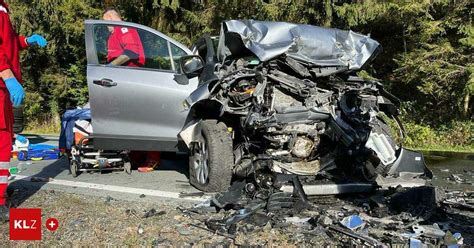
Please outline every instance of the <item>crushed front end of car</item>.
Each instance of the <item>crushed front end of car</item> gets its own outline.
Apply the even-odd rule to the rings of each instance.
[[[225,123],[232,138],[234,161],[233,172],[234,178],[251,178],[259,188],[276,188],[289,192],[299,185],[289,183],[295,178],[303,183],[304,191],[309,195],[345,193],[367,191],[376,186],[422,186],[431,173],[426,167],[422,153],[402,148],[403,128],[398,118],[400,103],[396,97],[385,91],[380,82],[357,77],[354,73],[376,56],[381,50],[380,44],[367,36],[348,31],[280,22],[246,21],[231,20],[223,23],[217,53],[211,55],[206,50],[206,62],[214,60],[207,72],[202,72],[209,80],[202,80],[202,86],[188,98],[186,105],[194,110],[191,120],[180,136],[190,146],[196,141],[202,120],[211,118]],[[209,70],[213,70],[213,76],[209,77]]]

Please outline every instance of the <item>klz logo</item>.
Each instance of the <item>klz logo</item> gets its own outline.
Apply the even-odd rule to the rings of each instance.
[[[41,240],[42,233],[41,230],[41,209],[14,209],[13,207],[10,211],[10,240]]]

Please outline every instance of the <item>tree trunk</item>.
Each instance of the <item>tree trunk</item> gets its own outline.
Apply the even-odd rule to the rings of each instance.
[[[470,93],[466,93],[465,97],[464,98],[463,111],[463,115],[465,118],[469,118],[470,110],[469,112],[470,100]]]

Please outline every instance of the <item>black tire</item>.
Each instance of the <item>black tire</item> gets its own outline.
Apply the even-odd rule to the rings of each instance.
[[[226,190],[230,185],[232,177],[232,172],[234,164],[232,139],[230,135],[227,131],[227,126],[223,123],[216,120],[206,120],[202,122],[202,128],[200,142],[205,143],[204,144],[207,149],[206,157],[208,172],[207,178],[204,183],[198,179],[198,175],[199,169],[196,164],[200,157],[195,152],[199,146],[199,142],[193,143],[189,160],[190,183],[198,189],[207,192],[217,192]]]

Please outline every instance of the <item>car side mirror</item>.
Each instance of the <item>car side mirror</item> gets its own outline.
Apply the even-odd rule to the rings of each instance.
[[[178,70],[178,74],[174,74],[174,79],[178,84],[183,85],[188,85],[189,83],[189,78],[192,78],[199,75],[203,69],[204,67],[204,62],[202,58],[200,56],[196,55],[189,55],[181,57],[178,61],[179,66]]]
[[[188,56],[184,56],[179,59],[180,71],[184,74],[185,74],[190,78],[196,76],[201,72],[204,67],[204,62],[202,58],[200,56],[196,55],[186,55]]]
[[[189,83],[189,78],[184,74],[175,74],[174,77],[174,79],[178,84],[183,85],[188,85]]]

